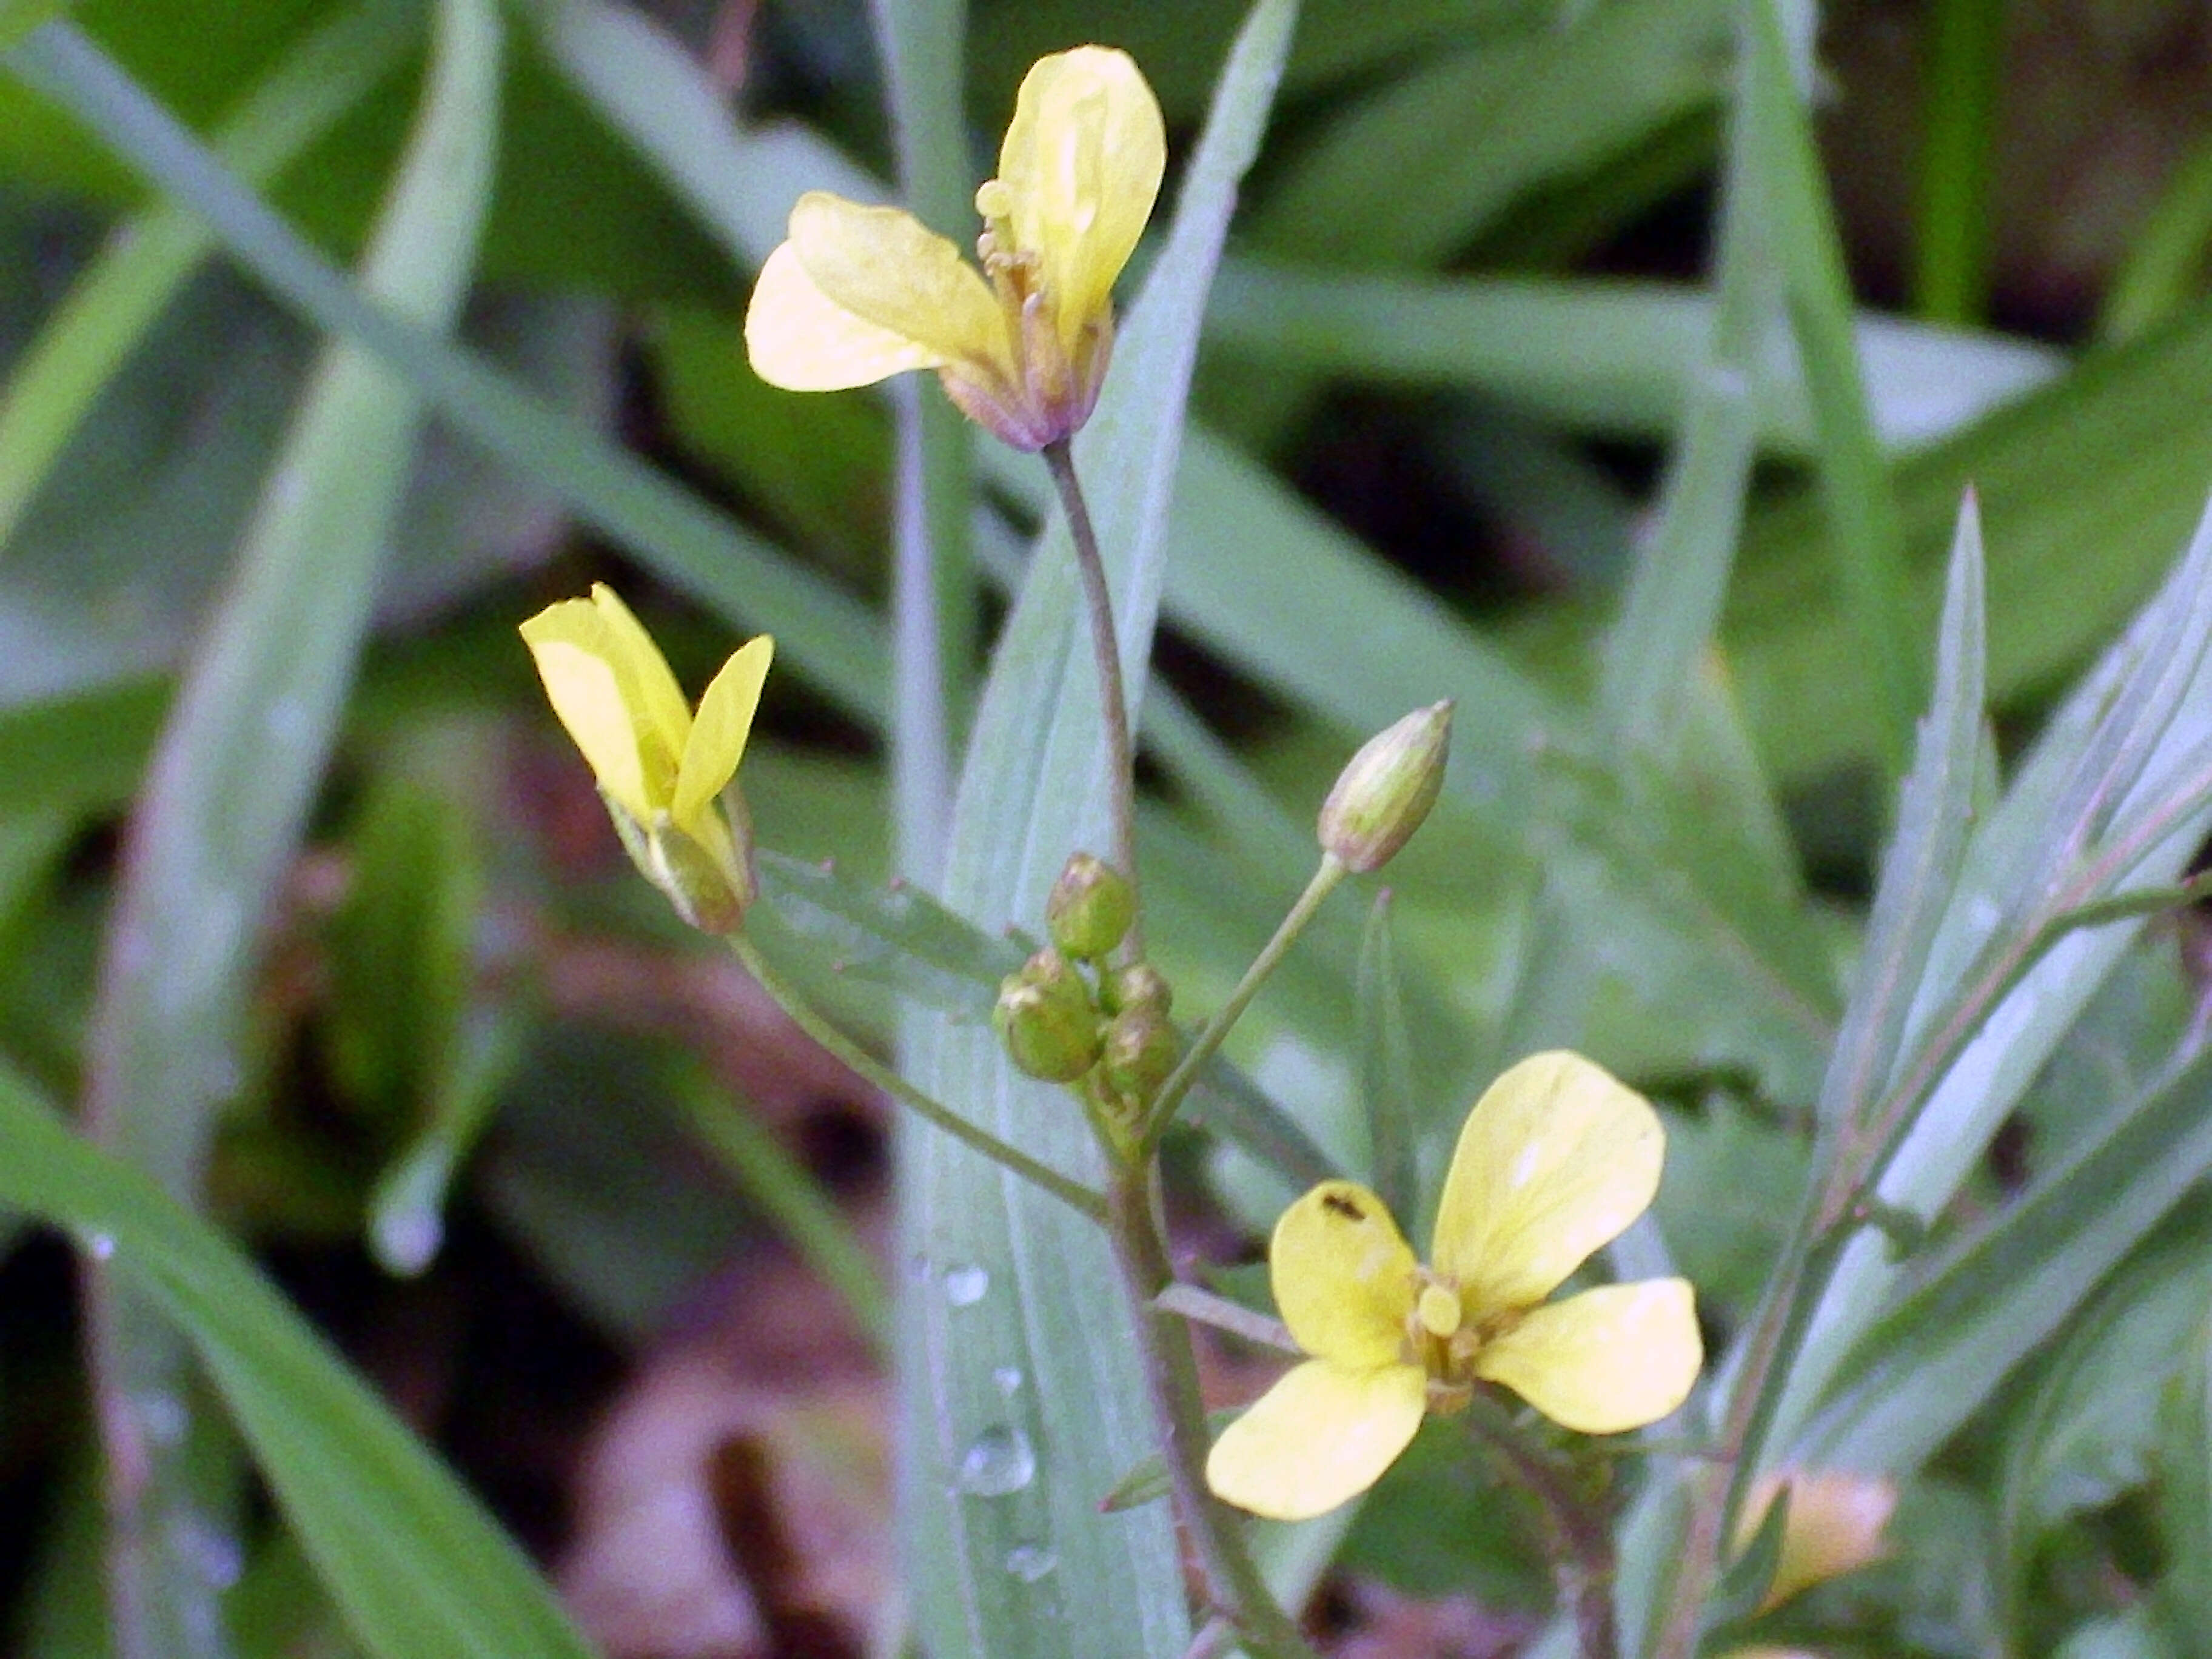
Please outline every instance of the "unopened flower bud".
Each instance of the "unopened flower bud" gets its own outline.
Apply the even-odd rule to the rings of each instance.
[[[1037,952],[1020,970],[1005,978],[994,1012],[994,1024],[1016,1066],[1027,1074],[1050,1082],[1072,1082],[1087,1073],[1098,1060],[1103,1045],[1099,1018],[1084,980],[1058,952],[1048,949]]]
[[[1125,1098],[1148,1103],[1175,1068],[1182,1047],[1172,1024],[1161,1012],[1140,1005],[1117,1014],[1107,1025],[1100,1065],[1101,1075],[1110,1088]]]
[[[1784,1522],[1780,1558],[1759,1611],[1770,1610],[1802,1590],[1881,1559],[1889,1550],[1884,1534],[1899,1501],[1898,1486],[1887,1477],[1836,1470],[1792,1470],[1764,1474],[1753,1486],[1739,1528],[1741,1546],[1747,1543],[1783,1487],[1789,1488],[1790,1507]]]
[[[1408,714],[1367,742],[1346,766],[1323,805],[1318,819],[1318,838],[1322,848],[1355,873],[1374,871],[1393,858],[1425,820],[1438,796],[1443,778],[1454,704],[1449,699]]]
[[[1165,977],[1149,963],[1136,963],[1121,968],[1107,977],[1103,989],[1107,1008],[1115,1013],[1142,1008],[1164,1018],[1170,1010],[1173,993]]]
[[[1136,895],[1126,878],[1091,854],[1079,852],[1071,856],[1048,896],[1045,908],[1048,928],[1054,944],[1069,957],[1085,961],[1104,958],[1120,944],[1136,919]]]

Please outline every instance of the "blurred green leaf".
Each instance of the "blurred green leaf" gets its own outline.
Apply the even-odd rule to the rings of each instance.
[[[1807,1136],[1774,1126],[1723,1100],[1711,1102],[1699,1113],[1668,1115],[1666,1175],[1655,1203],[1655,1214],[1680,1272],[1697,1286],[1701,1304],[1747,1311],[1780,1255],[1794,1218],[1783,1196],[1803,1191],[1808,1174],[1810,1151]]]
[[[173,708],[137,809],[105,939],[100,997],[87,1044],[86,1114],[90,1133],[185,1204],[198,1199],[218,1112],[243,1084],[242,1037],[259,941],[319,785],[373,606],[378,572],[413,460],[422,410],[409,387],[356,348],[331,344],[309,381],[238,555],[233,581]],[[444,0],[421,119],[367,256],[367,287],[435,331],[450,326],[466,291],[490,181],[500,61],[498,20],[486,0]],[[216,1654],[213,1587],[194,1556],[193,1528],[205,1523],[181,1441],[113,1415],[101,1421],[106,1455],[143,1463],[143,1476],[112,1518],[115,1608],[135,1621],[118,1636],[122,1651]],[[182,1400],[186,1364],[175,1335],[138,1299],[142,1291],[94,1269],[96,1385],[132,1397]],[[60,25],[33,40],[65,57],[83,41]]]
[[[2188,1370],[2187,1350],[2202,1327],[2209,1286],[2199,1232],[2143,1253],[2112,1282],[2049,1354],[2006,1436],[1996,1550],[2003,1611],[2015,1641],[2035,1629],[2027,1614],[2039,1561],[2049,1535],[2070,1516],[2102,1508],[2148,1481],[2171,1389]],[[2031,1293],[2024,1283],[2012,1295]]]
[[[450,1060],[474,975],[474,939],[484,878],[470,813],[453,801],[394,772],[381,773],[360,809],[349,841],[350,865],[345,896],[327,932],[330,988],[322,1024],[334,1079],[359,1109],[386,1121],[403,1121],[419,1109]]]
[[[723,1082],[693,1066],[684,1068],[672,1082],[675,1103],[696,1136],[713,1152],[744,1196],[767,1214],[815,1273],[842,1298],[854,1323],[874,1346],[880,1361],[888,1367],[895,1359],[892,1313],[884,1274],[874,1258],[823,1188]]]
[[[1431,56],[1356,103],[1285,166],[1243,228],[1258,246],[1352,267],[1436,264],[1469,240],[1490,218],[1537,183],[1595,166],[1680,112],[1713,100],[1723,87],[1730,11],[1713,0],[1616,0],[1560,15],[1528,15],[1531,27]],[[1407,189],[1376,189],[1376,179],[1419,181]]]
[[[62,13],[70,0],[0,0],[0,50],[4,50],[19,38]]]
[[[11,370],[0,410],[0,542],[5,542],[53,462],[93,405],[94,399],[214,243],[205,226],[174,205],[164,203],[120,225]],[[420,8],[396,0],[349,8],[301,39],[241,102],[211,141],[216,153],[251,182],[264,185],[392,69],[419,35]]]
[[[1371,1576],[1395,1590],[1419,1597],[1473,1596],[1487,1606],[1527,1612],[1547,1606],[1552,1588],[1542,1547],[1545,1522],[1525,1491],[1500,1479],[1497,1468],[1480,1455],[1457,1424],[1431,1418],[1364,1501],[1344,1538],[1340,1562],[1343,1571]]]
[[[2125,348],[2093,354],[2067,375],[1899,464],[1896,487],[1913,574],[1914,614],[1931,621],[1938,607],[1939,568],[1962,490],[1977,489],[1990,556],[1990,694],[1998,705],[2015,703],[2093,655],[2153,589],[2200,515],[2212,473],[2212,417],[2194,394],[2212,371],[2212,307],[2200,307]],[[1858,700],[1833,695],[1859,676],[1854,647],[1837,623],[1838,604],[1826,556],[1811,551],[1828,533],[1810,494],[1788,494],[1750,517],[1723,635],[1760,752],[1784,781],[1800,781],[1867,755],[1871,741],[1870,711]]]
[[[2183,1345],[2182,1359],[2160,1406],[2157,1438],[2151,1450],[2157,1517],[2166,1568],[2157,1591],[2157,1607],[2179,1649],[2193,1651],[2212,1648],[2212,1326],[2201,1300]]]
[[[149,1181],[72,1136],[21,1081],[0,1071],[0,1199],[65,1229],[161,1310],[189,1340],[252,1450],[275,1497],[364,1647],[377,1659],[590,1659],[588,1650],[527,1562],[468,1495],[234,1249]]]

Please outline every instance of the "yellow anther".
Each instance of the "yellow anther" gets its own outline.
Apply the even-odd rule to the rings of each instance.
[[[1462,1318],[1462,1309],[1457,1292],[1442,1284],[1431,1283],[1421,1289],[1417,1305],[1417,1317],[1423,1328],[1438,1339],[1449,1338],[1458,1330]]]

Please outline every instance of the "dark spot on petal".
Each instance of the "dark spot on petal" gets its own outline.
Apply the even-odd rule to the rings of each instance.
[[[1364,1212],[1355,1202],[1338,1193],[1331,1192],[1324,1196],[1322,1201],[1325,1210],[1355,1222],[1363,1221],[1366,1218]]]

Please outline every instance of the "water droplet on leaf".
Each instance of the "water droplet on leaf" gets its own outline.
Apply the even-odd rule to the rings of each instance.
[[[955,1308],[971,1306],[980,1301],[988,1291],[990,1279],[988,1270],[979,1266],[967,1265],[947,1268],[945,1277],[945,1290],[947,1302]]]
[[[1036,1455],[1029,1438],[1018,1429],[999,1424],[984,1430],[968,1448],[959,1467],[957,1479],[960,1490],[974,1497],[1004,1497],[1020,1491],[1030,1484],[1036,1473]]]

